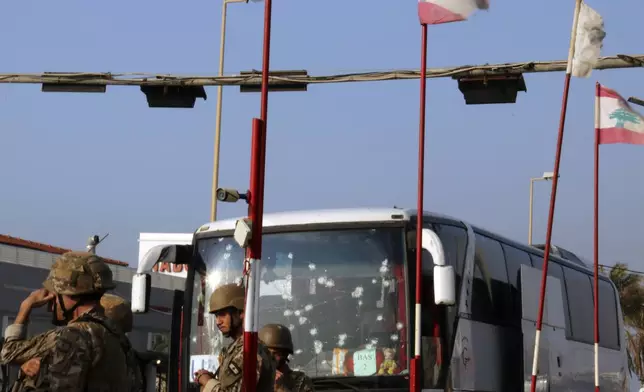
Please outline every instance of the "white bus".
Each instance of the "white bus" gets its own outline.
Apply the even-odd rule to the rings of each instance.
[[[302,370],[314,379],[316,390],[409,390],[409,362],[413,355],[416,211],[393,208],[369,208],[264,214],[259,324],[279,323],[290,327],[296,350],[290,362],[292,368]],[[423,232],[439,238],[444,257],[423,244],[428,251],[423,257],[423,305],[421,325],[422,355],[422,389],[438,391],[510,391],[529,390],[543,252],[456,219],[430,213],[423,213]],[[216,366],[223,340],[207,310],[208,297],[218,285],[241,280],[244,252],[233,239],[236,220],[223,220],[204,225],[196,231],[191,245],[161,245],[149,251],[140,265],[139,276],[145,278],[156,262],[172,262],[188,265],[184,309],[192,309],[182,319],[182,337],[176,336],[173,345],[180,341],[182,350],[171,350],[170,363],[180,363],[180,379],[170,382],[170,391],[194,389],[191,378],[195,367]],[[537,391],[580,391],[594,388],[592,272],[586,265],[552,255],[550,259],[547,298],[541,337]],[[628,370],[623,318],[616,289],[609,279],[601,275],[599,291],[600,321],[600,383],[602,391],[626,391]],[[435,258],[441,257],[454,269],[455,305],[435,305],[433,285]],[[144,311],[145,287],[133,284],[133,310]],[[450,279],[442,273],[437,279]]]

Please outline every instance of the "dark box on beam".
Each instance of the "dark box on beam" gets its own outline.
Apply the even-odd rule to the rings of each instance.
[[[200,98],[207,99],[207,95],[203,86],[158,86],[142,85],[141,90],[146,96],[149,108],[194,108],[196,98]]]
[[[90,93],[106,93],[106,85],[90,84],[75,84],[53,83],[43,83],[41,89],[42,92],[67,92]]]
[[[466,104],[470,105],[479,104],[492,104],[515,103],[518,91],[522,91],[527,92],[526,85],[522,74],[502,75],[457,78],[459,90],[463,93]]]

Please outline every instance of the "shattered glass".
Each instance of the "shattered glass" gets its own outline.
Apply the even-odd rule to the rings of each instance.
[[[407,355],[406,306],[403,267],[405,247],[402,228],[380,228],[379,229],[333,230],[268,234],[263,236],[259,312],[259,327],[272,322],[282,324],[291,329],[295,350],[290,363],[293,369],[304,371],[312,377],[352,375],[351,371],[338,369],[338,361],[344,361],[356,353],[371,352],[393,349],[397,352],[397,359]],[[202,301],[204,325],[198,326],[198,311],[192,317],[192,334],[191,355],[218,355],[225,343],[212,315],[208,314],[208,300],[212,292],[222,284],[241,281],[244,253],[231,237],[201,239],[197,246],[207,273],[195,276],[195,299]]]

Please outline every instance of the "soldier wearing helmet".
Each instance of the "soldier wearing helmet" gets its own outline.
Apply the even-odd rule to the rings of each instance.
[[[17,364],[22,364],[21,369],[22,373],[31,379],[25,380],[30,386],[44,387],[47,382],[45,373],[40,378],[41,359],[53,346],[53,342],[49,335],[55,334],[55,330],[52,330],[37,336],[29,340],[25,340],[19,350],[14,350],[14,357],[10,358],[12,363]],[[133,316],[129,302],[120,296],[107,293],[100,298],[100,304],[104,311],[106,317],[111,320],[120,328],[123,333],[127,333],[131,332],[133,325]],[[137,355],[134,349],[130,349],[127,353],[127,360],[134,364],[139,365]],[[137,385],[142,385],[143,381],[142,371],[140,370],[131,376],[135,381]]]
[[[313,382],[305,373],[298,371],[294,371],[288,366],[289,357],[294,351],[291,333],[287,327],[279,324],[266,324],[259,332],[259,339],[268,349],[276,362],[275,392],[314,392]]]
[[[244,287],[236,284],[227,284],[216,289],[211,295],[209,312],[215,315],[218,329],[226,337],[232,338],[233,342],[221,352],[219,367],[214,374],[206,370],[200,370],[195,373],[195,381],[200,384],[202,392],[237,392],[241,391],[243,362],[243,328],[245,293]],[[264,344],[258,343],[257,368],[257,392],[273,392],[275,373],[275,365],[271,356]]]
[[[121,327],[107,317],[100,303],[105,292],[115,287],[111,271],[103,259],[91,253],[79,252],[68,252],[58,257],[52,266],[42,289],[34,291],[22,303],[14,323],[5,329],[5,343],[2,348],[0,359],[3,363],[22,361],[40,357],[39,370],[42,376],[38,378],[47,384],[46,391],[82,391],[95,389],[105,391],[136,391],[140,389],[141,374],[135,361],[130,343]],[[52,315],[52,322],[57,328],[26,340],[26,327],[31,311],[48,304]]]

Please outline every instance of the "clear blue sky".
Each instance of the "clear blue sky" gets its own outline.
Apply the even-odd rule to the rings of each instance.
[[[135,87],[110,87],[105,95],[43,94],[38,85],[2,85],[0,97],[1,154],[0,232],[66,247],[81,248],[91,233],[111,233],[100,251],[104,255],[136,263],[138,232],[189,232],[208,221],[216,95],[215,88],[208,89],[209,99],[192,110],[148,109],[143,94]],[[311,86],[308,93],[278,93],[270,96],[266,191],[266,211],[357,206],[415,206],[418,104],[418,80]],[[453,79],[429,80],[426,179],[426,208],[459,217],[521,241],[526,241],[529,179],[552,169],[564,73],[526,75],[528,93],[520,93],[516,105],[467,106]],[[220,1],[144,1],[101,4],[78,0],[65,2],[7,1],[0,23],[3,51],[0,72],[91,71],[215,74],[217,68],[220,13]],[[347,71],[419,67],[419,30],[415,1],[353,0],[306,1],[278,0],[274,5],[272,69],[308,69],[311,74],[328,74]],[[574,2],[493,0],[490,11],[477,13],[469,22],[430,27],[429,67],[566,58]],[[644,94],[641,69],[594,72],[590,79],[573,79],[553,241],[589,258],[592,254],[593,83],[598,80],[628,96]],[[614,145],[602,147],[601,186],[601,263],[627,262],[634,268],[644,269],[641,235],[644,228],[644,183],[641,170],[644,165],[644,147]],[[245,189],[248,183],[251,117],[259,115],[259,94],[240,94],[235,87],[225,88],[221,185]],[[226,74],[261,67],[263,4],[250,3],[230,5]],[[603,55],[644,52],[638,26],[644,7],[640,0],[598,1],[588,1],[605,19],[607,34]],[[535,241],[543,242],[550,186],[542,181],[535,188]],[[246,209],[241,204],[221,206],[221,218],[242,215]]]

